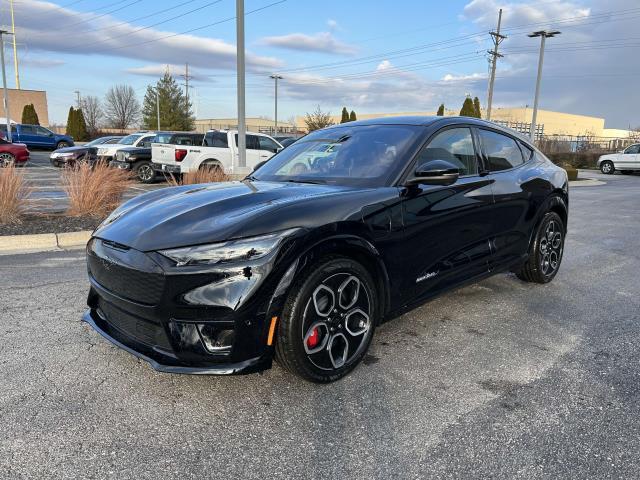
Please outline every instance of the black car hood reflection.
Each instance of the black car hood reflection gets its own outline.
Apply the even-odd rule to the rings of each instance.
[[[335,195],[348,196],[362,194],[368,191],[347,187],[297,183],[253,182],[246,181],[184,186],[157,190],[132,199],[115,212],[116,219],[99,227],[93,235],[101,238],[117,242],[142,251],[146,251],[222,241],[234,238],[251,236],[305,225],[309,218],[315,216],[312,223],[317,226],[318,218],[327,215],[327,220],[348,217],[352,213],[359,217],[360,211],[350,212],[350,202],[335,202]],[[290,209],[285,216],[280,213],[284,208]],[[322,202],[322,196],[331,201]]]

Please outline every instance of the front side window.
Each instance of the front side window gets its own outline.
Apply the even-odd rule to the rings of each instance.
[[[252,175],[257,179],[269,181],[284,181],[377,187],[386,185],[389,179],[400,172],[406,165],[408,154],[416,145],[422,132],[422,127],[407,125],[388,125],[350,126],[346,125],[313,132],[278,153]]]
[[[479,133],[483,146],[484,151],[488,162],[488,167],[490,171],[498,171],[510,169],[521,165],[524,161],[521,150],[515,140],[507,136],[491,131],[480,129]]]
[[[260,150],[265,150],[273,153],[277,152],[280,147],[271,139],[267,137],[260,136],[259,138],[258,136]]]
[[[640,152],[640,145],[631,145],[631,146],[627,148],[624,152],[626,154],[636,154]]]
[[[260,146],[259,141],[257,136],[253,135],[246,135],[246,148],[252,150],[260,150]],[[235,134],[235,140],[237,146],[238,144],[238,134]]]
[[[171,137],[172,139],[173,134],[169,133],[159,133],[153,138],[152,142],[154,143],[158,143],[165,144],[170,143]]]
[[[150,136],[142,137],[140,141],[137,145],[143,148],[150,146],[152,141],[154,141],[155,135],[154,136]]]
[[[474,175],[478,173],[478,164],[471,132],[470,128],[454,128],[448,129],[437,134],[419,154],[416,165],[417,168],[426,163],[435,160],[443,160],[448,162],[459,168],[460,176],[469,175]]]
[[[204,138],[204,146],[214,147],[221,148],[228,148],[228,138],[226,132],[207,132]]]
[[[37,129],[37,134],[39,135],[48,136],[52,134],[53,132],[45,128],[38,126]]]
[[[21,133],[24,134],[32,135],[36,133],[35,128],[31,126],[29,126],[23,125],[21,129]]]
[[[115,137],[117,138],[113,138],[106,140],[108,141],[102,142],[105,144],[118,144],[123,139],[120,137]]]

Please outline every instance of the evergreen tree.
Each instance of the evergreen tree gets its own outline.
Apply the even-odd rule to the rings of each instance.
[[[357,119],[356,114],[354,110],[353,109],[350,113],[349,117],[349,121],[356,121]]]
[[[480,102],[477,96],[473,99],[474,110],[476,119],[477,118],[482,118]]]
[[[77,138],[77,120],[76,122],[77,116],[75,110],[72,105],[69,110],[66,129],[66,134],[74,138]]]
[[[468,96],[464,101],[463,105],[460,111],[460,116],[475,117],[476,115],[475,108],[472,99]]]
[[[350,121],[348,111],[346,107],[343,107],[341,116],[341,120],[340,123],[346,123]]]
[[[150,129],[156,129],[158,125],[157,114],[157,99],[159,96],[160,114],[160,128],[167,130],[187,131],[194,129],[194,118],[191,111],[191,103],[187,103],[186,97],[175,80],[167,70],[155,86],[148,85],[144,100],[142,112],[144,127]]]
[[[437,116],[444,116],[445,107],[444,104],[441,104],[438,109],[437,112]]]
[[[37,113],[33,104],[28,104],[24,106],[22,114],[22,119],[21,123],[26,124],[36,125],[40,125],[39,120]]]
[[[75,111],[76,132],[77,131],[76,135],[74,135],[74,139],[80,141],[85,141],[89,140],[89,137],[86,123],[82,109],[78,107]]]

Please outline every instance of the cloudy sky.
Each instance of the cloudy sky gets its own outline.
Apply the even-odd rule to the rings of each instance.
[[[548,40],[540,108],[604,117],[608,128],[640,127],[640,96],[638,92],[640,38],[636,26],[640,21],[639,0],[516,0],[504,2],[497,0],[378,0],[325,0],[321,2],[294,0],[246,0],[247,92],[247,116],[273,116],[273,82],[268,75],[275,72],[281,74],[279,116],[284,119],[313,110],[316,105],[337,114],[344,105],[361,113],[433,110],[442,102],[458,110],[467,92],[486,102],[487,70],[486,50],[491,47],[488,32],[496,26],[498,10],[503,8],[503,31],[508,37],[500,47],[505,56],[499,61],[494,101],[499,107],[532,105],[538,54],[539,40],[527,37],[528,32],[545,29],[561,30],[561,36]],[[102,97],[111,84],[130,83],[142,99],[146,87],[167,68],[179,78],[187,61],[193,75],[191,95],[199,118],[235,117],[235,0],[70,0],[54,3],[36,0],[14,0],[22,88],[47,90],[51,122],[63,122],[78,89],[82,94]],[[9,0],[0,0],[0,23],[9,23]],[[6,47],[9,85],[15,86],[11,49]]]

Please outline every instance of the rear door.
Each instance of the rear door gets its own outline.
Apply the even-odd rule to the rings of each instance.
[[[20,131],[19,139],[21,143],[24,143],[30,146],[37,146],[41,147],[44,146],[43,142],[41,137],[37,135],[36,127],[31,125],[22,125],[19,127]]]
[[[492,269],[511,264],[519,260],[527,253],[532,217],[535,213],[530,210],[535,198],[545,197],[545,193],[537,191],[539,182],[529,176],[536,173],[521,167],[533,157],[533,151],[518,139],[502,132],[482,127],[475,129],[482,149],[483,160],[489,172],[487,176],[491,181],[495,205],[491,221],[494,232],[492,242],[493,255],[491,265]]]
[[[266,154],[266,152],[261,152],[260,147],[259,138],[257,135],[247,134],[246,137],[246,167],[253,169],[257,163],[266,159],[271,155],[264,157],[266,158],[261,158],[261,154]],[[238,133],[234,134],[236,146],[236,153],[237,151]]]
[[[461,176],[454,184],[446,186],[421,184],[407,189],[402,209],[405,228],[405,248],[402,261],[406,267],[406,288],[414,291],[417,298],[426,297],[438,291],[487,272],[491,254],[490,247],[493,199],[489,179],[480,175],[482,170],[475,139],[469,126],[455,125],[436,132],[421,150],[409,172],[414,172],[419,166],[433,160],[445,160],[459,167]]]

